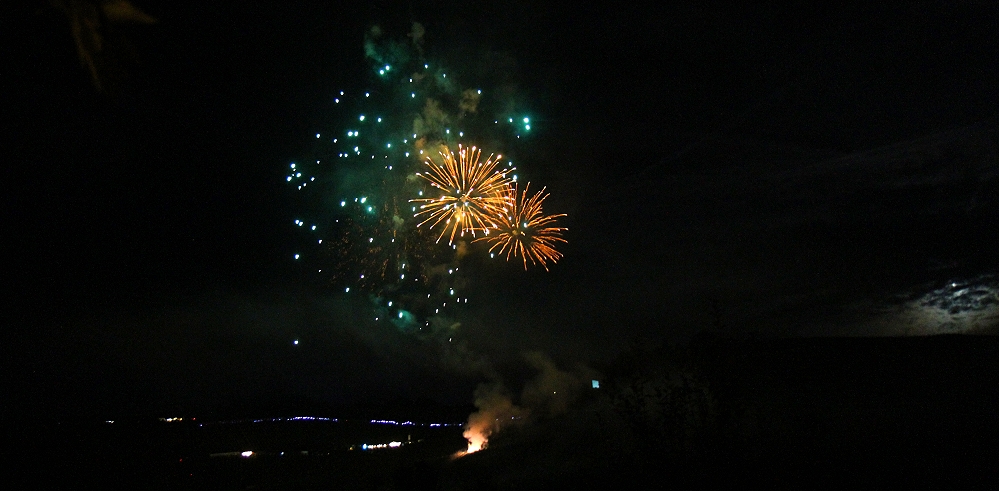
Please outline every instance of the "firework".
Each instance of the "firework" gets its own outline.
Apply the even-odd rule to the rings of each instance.
[[[528,267],[528,260],[534,265],[539,265],[548,270],[547,261],[557,262],[563,255],[555,249],[556,243],[568,243],[561,235],[567,228],[554,226],[555,220],[565,214],[543,215],[542,203],[548,196],[543,189],[529,198],[529,182],[522,193],[518,193],[516,183],[507,187],[506,201],[510,206],[495,217],[497,226],[487,234],[473,242],[484,241],[492,245],[488,252],[492,253],[498,249],[498,254],[505,254],[508,262],[511,256],[522,257],[525,271]]]
[[[470,251],[468,242],[457,239],[468,233],[477,238],[498,224],[497,217],[511,207],[506,187],[517,178],[512,160],[495,155],[481,161],[479,149],[457,145],[463,141],[486,141],[509,152],[518,152],[518,142],[532,133],[531,118],[515,109],[510,90],[502,85],[464,87],[462,78],[424,56],[421,25],[416,24],[403,41],[394,41],[373,28],[365,38],[364,53],[371,62],[369,76],[363,85],[351,84],[330,94],[328,123],[307,135],[310,151],[297,162],[290,162],[284,179],[299,197],[293,223],[300,241],[289,255],[313,278],[346,296],[366,298],[372,303],[371,320],[390,321],[401,329],[436,332],[435,325],[451,326],[469,299],[463,294],[468,277],[461,258]],[[474,70],[485,81],[495,81],[499,65],[485,64]],[[449,246],[438,243],[448,234]],[[439,159],[434,148],[443,149]]]
[[[440,153],[443,163],[436,163],[428,157],[425,162],[428,172],[416,174],[426,180],[439,191],[440,196],[435,198],[421,198],[410,200],[416,203],[422,203],[414,216],[423,220],[418,227],[431,222],[430,229],[442,225],[438,242],[450,231],[449,244],[453,244],[455,236],[463,237],[467,232],[474,236],[478,232],[486,233],[498,227],[496,219],[504,214],[504,210],[512,206],[508,189],[512,180],[506,176],[513,168],[496,169],[502,155],[490,155],[484,163],[480,161],[481,150],[474,147],[466,148],[458,145],[458,157],[445,145]]]

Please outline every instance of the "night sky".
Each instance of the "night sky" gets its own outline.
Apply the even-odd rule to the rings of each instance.
[[[550,5],[524,1],[481,6],[442,2],[204,6],[135,1],[135,5],[159,21],[153,25],[114,26],[105,37],[114,61],[106,69],[104,90],[98,91],[80,62],[66,16],[38,1],[5,7],[2,80],[4,277],[8,286],[3,314],[7,390],[20,416],[104,418],[122,414],[217,414],[417,400],[467,405],[477,382],[502,376],[513,387],[531,374],[522,354],[539,351],[560,366],[600,365],[634,342],[683,342],[702,330],[733,336],[883,336],[994,332],[999,304],[994,232],[999,224],[999,39],[995,35],[999,12],[992,2],[919,2],[884,8],[866,2],[817,10],[675,2],[670,7]],[[534,184],[548,186],[547,213],[567,213],[565,257],[548,272],[512,264],[479,269],[466,288],[472,301],[451,341],[423,337],[368,320],[371,307],[317,281],[293,258],[298,246],[293,221],[303,203],[285,180],[289,163],[309,155],[317,131],[336,126],[331,102],[340,89],[363,90],[375,77],[362,49],[366,31],[379,24],[388,37],[404,39],[414,20],[424,25],[426,58],[461,67],[501,59],[507,84],[534,121],[519,164]]]

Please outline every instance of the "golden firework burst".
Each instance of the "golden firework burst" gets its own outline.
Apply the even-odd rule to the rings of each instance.
[[[474,147],[464,147],[458,145],[458,156],[445,145],[440,152],[442,163],[437,163],[428,157],[424,163],[428,172],[416,173],[439,191],[439,197],[414,199],[410,202],[422,203],[414,216],[423,220],[418,226],[430,223],[430,229],[443,225],[438,242],[450,231],[449,244],[453,244],[456,235],[461,237],[468,233],[472,235],[498,227],[494,217],[500,216],[508,205],[509,194],[507,190],[511,181],[506,175],[514,169],[497,169],[501,155],[490,155],[484,162],[480,161],[481,150]]]
[[[493,253],[498,247],[498,254],[505,254],[508,261],[511,257],[521,257],[526,271],[529,260],[532,265],[539,265],[548,270],[547,262],[556,263],[563,255],[555,249],[556,243],[568,243],[561,235],[567,228],[554,226],[555,220],[566,214],[544,215],[542,209],[542,203],[549,195],[544,193],[546,188],[529,197],[529,182],[522,193],[518,193],[517,184],[507,186],[505,202],[510,206],[495,217],[496,226],[487,231],[487,235],[474,241],[484,241],[492,245],[488,252]]]

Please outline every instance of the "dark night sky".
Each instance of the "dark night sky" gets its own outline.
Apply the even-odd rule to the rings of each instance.
[[[675,3],[673,7],[549,6],[523,1],[485,7],[436,2],[364,5],[188,6],[136,1],[159,24],[124,28],[115,40],[138,61],[124,64],[126,81],[111,96],[97,95],[79,64],[66,20],[39,2],[4,8],[14,21],[3,44],[4,216],[6,299],[8,382],[26,412],[62,417],[75,410],[101,417],[117,412],[226,411],[289,400],[344,404],[423,398],[450,403],[468,403],[484,362],[518,373],[519,353],[537,349],[564,366],[607,359],[634,339],[681,341],[701,329],[786,334],[928,334],[924,326],[888,329],[864,307],[947,282],[996,274],[994,234],[999,216],[997,13],[991,2],[917,2],[898,7],[859,5],[812,10]],[[411,19],[426,25],[428,52],[449,50],[455,59],[489,49],[515,58],[518,89],[533,108],[537,127],[530,167],[553,194],[545,208],[569,213],[566,257],[550,273],[500,274],[471,286],[481,305],[471,312],[461,335],[468,351],[431,345],[391,330],[356,326],[357,311],[312,288],[291,260],[294,201],[282,178],[288,161],[305,152],[315,128],[329,123],[328,100],[338,86],[364,83],[363,31],[375,22],[404,33]]]

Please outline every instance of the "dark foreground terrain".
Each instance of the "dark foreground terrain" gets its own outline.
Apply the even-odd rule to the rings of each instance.
[[[16,445],[6,460],[21,463],[6,480],[13,489],[98,486],[105,488],[169,489],[533,489],[569,485],[588,489],[598,482],[625,484],[664,484],[683,489],[719,484],[815,485],[833,483],[877,485],[914,484],[918,486],[988,485],[996,482],[999,429],[996,412],[999,390],[999,340],[992,337],[954,336],[890,339],[722,340],[703,335],[684,349],[638,347],[604,368],[602,388],[583,390],[573,410],[541,416],[522,426],[501,429],[484,452],[453,458],[463,446],[461,428],[371,423],[367,421],[244,421],[223,423],[179,422],[52,423],[9,429]],[[394,442],[402,443],[396,448],[362,450],[358,445]]]
[[[446,484],[453,489],[549,488],[560,483],[586,489],[596,482],[667,485],[679,489],[747,485],[813,487],[834,484],[887,487],[906,484],[921,488],[993,486],[999,476],[995,455],[999,455],[999,337],[945,336],[914,338],[841,338],[724,340],[702,335],[686,350],[637,348],[606,370],[607,382],[584,407],[538,424],[500,434],[486,451],[460,459],[445,473]]]
[[[379,424],[363,421],[270,420],[266,419],[216,422],[176,421],[63,422],[33,427],[13,457],[25,463],[14,475],[17,489],[74,488],[86,485],[107,489],[385,489],[413,481],[410,476],[464,447],[460,426],[432,427],[427,425]],[[421,473],[421,481],[435,482],[432,473]],[[366,445],[379,445],[383,448],[365,449]]]

